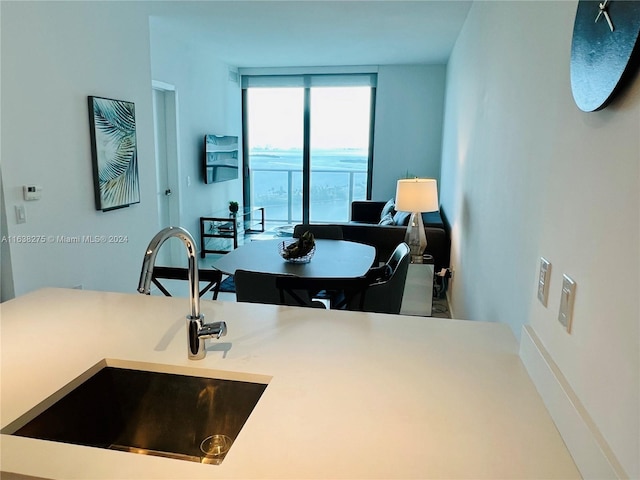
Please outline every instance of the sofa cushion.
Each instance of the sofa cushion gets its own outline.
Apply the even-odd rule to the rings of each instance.
[[[379,225],[394,225],[394,219],[391,213],[387,213],[385,216],[384,215],[378,224]]]
[[[349,222],[340,224],[344,240],[362,243],[374,246],[376,251],[375,265],[388,261],[398,244],[405,240],[406,232],[406,227],[393,225],[381,225]],[[449,267],[450,257],[450,240],[445,228],[425,226],[425,231],[427,239],[427,248],[425,253],[433,256],[433,261],[436,271]]]
[[[425,227],[439,227],[444,229],[445,227],[442,217],[439,211],[434,212],[430,212],[422,213],[422,217],[423,223]]]
[[[399,211],[394,214],[393,218],[395,226],[396,225],[402,226],[406,226],[409,224],[409,220],[411,215],[411,212],[405,212]]]
[[[386,203],[382,201],[376,201],[364,200],[362,201],[353,201],[351,204],[351,211],[350,222],[357,223],[367,223],[375,225],[380,221],[382,209]]]
[[[381,212],[380,217],[381,215],[381,220],[385,218],[389,214],[392,218],[395,213],[396,213],[395,208],[395,201],[392,197],[392,199],[388,200],[382,209]]]

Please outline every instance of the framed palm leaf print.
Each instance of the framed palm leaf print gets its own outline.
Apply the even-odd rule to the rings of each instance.
[[[140,202],[139,181],[137,158],[135,112],[134,103],[125,101],[89,96],[88,98],[96,209],[106,211],[126,207],[132,204]]]

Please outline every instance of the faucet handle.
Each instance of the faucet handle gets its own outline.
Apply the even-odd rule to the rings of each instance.
[[[217,340],[221,337],[226,335],[227,331],[227,327],[225,322],[221,321],[202,325],[198,334],[198,338],[210,338],[215,337]]]

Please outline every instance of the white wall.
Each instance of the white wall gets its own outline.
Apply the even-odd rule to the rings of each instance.
[[[445,75],[447,68],[443,65],[391,65],[379,67],[376,97],[376,112],[372,200],[387,200],[395,196],[396,181],[409,175],[439,179],[442,138],[442,123],[444,107]]]
[[[192,43],[189,39],[175,33],[153,18],[150,23],[151,37],[151,64],[153,79],[173,85],[176,89],[178,107],[179,151],[179,191],[181,207],[180,224],[192,233],[196,239],[199,234],[199,217],[210,215],[220,209],[228,215],[228,201],[234,200],[242,204],[242,178],[214,184],[205,184],[202,169],[205,134],[238,135],[242,143],[241,90],[239,84],[229,80],[229,69],[236,70],[215,58],[215,48],[209,45]],[[191,178],[191,185],[187,184],[187,177]]]
[[[1,155],[0,153],[0,241],[0,302],[13,298],[15,296],[13,282],[13,274],[11,264],[10,249],[10,245],[6,240],[8,232],[7,224],[6,207],[2,178]],[[0,65],[0,92],[1,90],[1,63]],[[0,151],[1,153],[1,134],[0,136]],[[1,35],[0,37],[0,52],[1,50]],[[0,10],[0,23],[1,21],[1,8]],[[0,129],[1,127],[1,116],[0,118]]]
[[[440,199],[452,223],[452,262],[455,273],[449,294],[455,317],[506,322],[518,336],[523,325],[531,325],[608,445],[628,476],[640,478],[639,412],[640,398],[639,365],[640,217],[639,213],[640,169],[640,82],[638,78],[615,102],[601,112],[583,113],[573,103],[569,79],[570,45],[577,2],[474,2],[448,67]],[[577,281],[573,329],[569,336],[557,320],[563,272]],[[547,309],[535,300],[539,256],[545,256],[552,264],[549,301]]]
[[[48,241],[44,244],[14,243],[10,244],[16,296],[43,286],[69,287],[79,285],[89,289],[135,292],[144,249],[157,227],[148,26],[147,16],[139,3],[119,2],[1,2],[2,68],[2,166],[9,235],[24,236],[127,235],[128,242],[120,244],[65,244]],[[141,203],[124,209],[104,213],[95,210],[93,187],[87,101],[89,94],[131,101],[136,105],[137,134]],[[21,198],[23,184],[37,184],[43,186],[43,195],[40,201],[26,202]],[[13,205],[25,205],[28,223],[16,224]]]
[[[142,2],[2,2],[2,152],[8,235],[23,236],[127,235],[128,242],[123,244],[66,244],[48,241],[44,244],[11,244],[11,263],[3,261],[3,266],[12,265],[16,296],[43,286],[71,287],[81,285],[86,289],[135,291],[144,249],[158,227],[151,85],[152,79],[174,84],[178,97],[181,163],[179,185],[182,207],[179,224],[198,236],[198,217],[226,207],[228,200],[242,198],[241,180],[204,186],[201,167],[204,135],[208,133],[241,134],[240,88],[228,80],[228,67],[212,58],[212,48],[192,45],[165,32],[150,33],[149,7]],[[87,104],[88,94],[133,101],[136,107],[141,203],[125,209],[105,213],[96,211],[94,206]],[[37,184],[43,187],[42,201],[26,202],[21,198],[23,184]],[[25,205],[28,223],[16,224],[13,205]]]

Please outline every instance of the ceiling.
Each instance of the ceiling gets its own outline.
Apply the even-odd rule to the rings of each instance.
[[[170,1],[153,3],[151,25],[154,33],[172,35],[189,41],[209,45],[217,58],[235,67],[284,67],[405,64],[439,64],[446,63],[471,5],[472,0],[380,0],[374,1],[308,0],[286,1],[261,0],[247,1],[242,0],[226,1]]]

